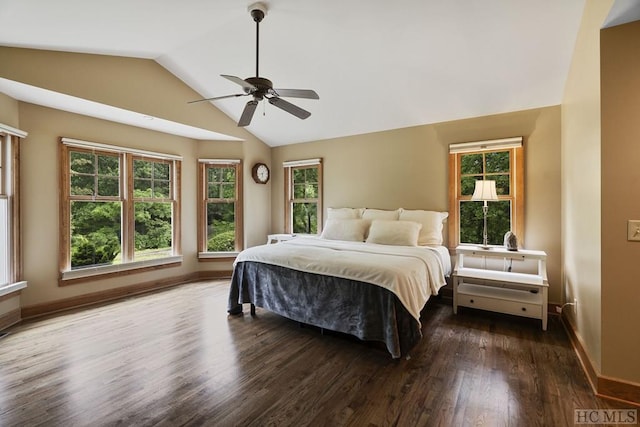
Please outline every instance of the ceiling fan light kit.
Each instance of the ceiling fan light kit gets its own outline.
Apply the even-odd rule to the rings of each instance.
[[[257,2],[248,7],[251,16],[256,23],[256,76],[243,79],[230,75],[220,75],[223,77],[241,86],[244,93],[235,94],[203,99],[189,102],[193,103],[205,101],[214,101],[229,98],[244,96],[251,96],[254,98],[247,102],[238,123],[238,127],[244,127],[250,124],[258,104],[262,99],[267,99],[269,103],[301,119],[305,119],[309,117],[311,113],[281,98],[286,97],[310,99],[319,99],[318,95],[315,91],[307,89],[274,89],[271,80],[259,76],[259,27],[260,23],[267,14],[267,8],[265,4],[261,2]]]

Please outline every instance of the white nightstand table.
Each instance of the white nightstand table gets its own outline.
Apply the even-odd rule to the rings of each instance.
[[[296,234],[268,234],[267,244],[270,244],[277,243],[285,241],[290,240],[296,237]]]
[[[456,247],[456,264],[453,274],[453,310],[456,315],[458,306],[475,308],[508,314],[540,319],[542,323],[542,330],[547,330],[548,300],[548,282],[546,268],[546,253],[542,251],[528,250],[509,251],[499,247],[484,249],[479,246],[462,246]],[[532,260],[537,261],[537,273],[525,273],[469,267],[465,266],[465,258],[503,259],[509,261],[521,261]]]

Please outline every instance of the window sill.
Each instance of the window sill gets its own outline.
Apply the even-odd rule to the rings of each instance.
[[[227,261],[234,261],[239,253],[239,252],[228,252],[198,252],[198,260],[202,262],[211,261],[215,262],[216,261],[222,262]]]
[[[19,291],[27,287],[27,282],[25,281],[20,281],[22,282],[18,282],[4,285],[0,286],[0,297],[14,293]]]
[[[172,256],[153,260],[134,262],[122,264],[104,266],[90,267],[61,272],[60,286],[86,281],[95,278],[103,279],[109,277],[137,273],[158,268],[174,267],[181,265],[183,259],[182,254],[178,256]]]

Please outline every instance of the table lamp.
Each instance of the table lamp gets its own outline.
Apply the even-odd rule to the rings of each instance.
[[[499,201],[496,190],[496,181],[492,180],[477,180],[475,183],[475,187],[474,192],[471,198],[472,201],[483,201],[483,243],[482,247],[485,249],[489,248],[488,242],[487,227],[488,201]]]

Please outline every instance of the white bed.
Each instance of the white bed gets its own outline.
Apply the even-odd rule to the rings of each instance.
[[[394,358],[407,352],[422,337],[420,314],[430,296],[437,294],[451,271],[451,262],[448,250],[441,243],[442,222],[446,215],[437,216],[440,237],[435,239],[435,243],[418,245],[433,236],[432,229],[420,235],[423,225],[413,220],[400,220],[396,218],[382,219],[355,218],[330,218],[325,225],[325,230],[320,237],[298,237],[281,243],[250,248],[240,253],[235,263],[229,299],[228,313],[237,314],[242,312],[242,303],[248,303],[261,307],[297,321],[354,335],[364,340],[383,341]],[[385,215],[391,211],[379,211]]]

